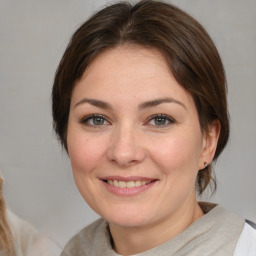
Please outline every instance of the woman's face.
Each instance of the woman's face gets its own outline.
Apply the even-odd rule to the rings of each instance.
[[[136,46],[123,46],[105,51],[94,60],[74,88],[71,101],[67,138],[68,150],[77,187],[84,198],[93,209],[110,223],[123,227],[140,227],[150,225],[173,218],[178,212],[195,203],[195,182],[198,170],[204,168],[204,162],[210,162],[212,157],[207,151],[208,143],[208,137],[201,132],[197,111],[192,98],[177,82],[172,75],[163,57],[156,49],[146,49]]]

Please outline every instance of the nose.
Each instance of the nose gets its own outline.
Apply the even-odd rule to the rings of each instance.
[[[141,144],[140,141],[138,133],[136,130],[128,127],[117,127],[114,131],[111,137],[110,145],[108,149],[108,158],[113,162],[114,162],[120,166],[127,167],[141,162],[145,159],[146,153],[145,155],[145,150]]]

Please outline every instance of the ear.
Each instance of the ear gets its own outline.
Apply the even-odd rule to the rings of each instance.
[[[209,125],[208,126],[208,131],[205,131],[203,134],[203,138],[202,149],[199,161],[199,170],[204,169],[205,167],[205,163],[209,165],[212,161],[214,157],[218,142],[221,126],[219,120],[215,120]]]

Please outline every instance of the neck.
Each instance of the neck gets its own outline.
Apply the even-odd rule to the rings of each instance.
[[[168,217],[155,223],[151,224],[147,226],[137,227],[122,227],[111,224],[109,225],[111,234],[114,242],[114,248],[117,253],[123,255],[128,255],[137,254],[150,249],[156,247],[165,242],[172,239],[178,235],[186,229],[190,225],[204,215],[201,209],[196,200],[196,196],[194,194],[191,202],[191,198],[182,205],[175,213]]]

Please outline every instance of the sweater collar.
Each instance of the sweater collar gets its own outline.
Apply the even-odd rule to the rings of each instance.
[[[206,202],[198,202],[205,215],[193,223],[177,236],[174,238],[154,248],[144,252],[132,256],[168,256],[172,255],[195,256],[202,255],[206,256],[210,255],[227,256],[232,256],[235,249],[236,244],[244,225],[244,220],[240,217],[218,205]],[[104,242],[107,255],[120,256],[119,254],[115,253],[112,248],[111,237],[107,223],[105,221],[104,228],[105,229],[104,236]]]

